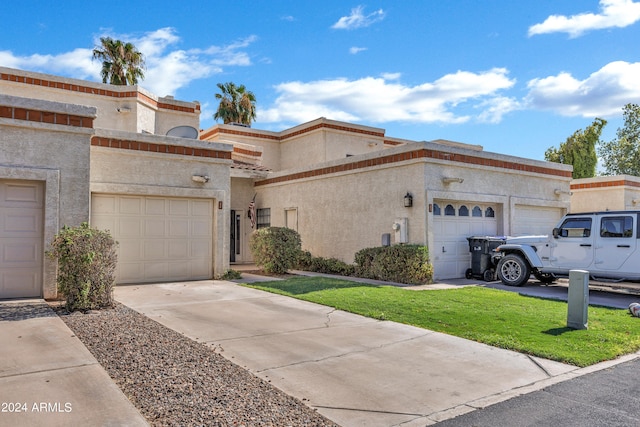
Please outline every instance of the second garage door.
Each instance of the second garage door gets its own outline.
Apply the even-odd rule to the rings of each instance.
[[[209,279],[213,276],[213,201],[209,199],[195,199],[123,195],[93,194],[92,199],[92,211],[91,218],[92,226],[109,231],[119,243],[116,279],[117,283],[138,283],[164,281]]]
[[[0,298],[41,297],[43,254],[43,223],[44,201],[44,186],[41,182],[0,180]]]
[[[564,214],[560,208],[516,205],[515,210],[515,217],[512,232],[512,236],[535,235],[546,235],[551,234],[553,228]]]

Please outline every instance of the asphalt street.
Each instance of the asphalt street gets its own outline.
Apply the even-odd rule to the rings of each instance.
[[[544,426],[563,427],[597,427],[636,426],[640,425],[640,359],[636,359],[599,371],[556,384],[543,389],[508,400],[438,423],[437,427],[492,427],[499,426],[540,427]]]

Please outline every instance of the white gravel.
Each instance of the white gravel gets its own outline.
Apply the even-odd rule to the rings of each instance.
[[[121,304],[117,304],[116,308],[91,312],[84,314],[78,312],[70,314],[61,309],[57,310],[61,318],[92,353],[124,393],[152,426],[338,426],[300,401],[288,395],[201,344],[173,331]]]

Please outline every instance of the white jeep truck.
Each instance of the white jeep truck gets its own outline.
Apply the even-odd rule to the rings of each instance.
[[[553,231],[551,236],[532,236],[507,238],[506,243],[498,247],[492,260],[496,266],[497,278],[507,285],[520,287],[527,282],[532,274],[541,282],[550,283],[560,276],[568,276],[571,269],[587,270],[592,278],[620,281],[640,281],[640,211],[608,211],[565,215]]]

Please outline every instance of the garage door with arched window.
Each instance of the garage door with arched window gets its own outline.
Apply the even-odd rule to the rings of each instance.
[[[492,204],[468,202],[438,200],[433,203],[433,235],[434,247],[430,249],[430,254],[434,267],[434,280],[464,277],[466,269],[470,267],[471,257],[467,238],[473,236],[495,236],[497,232],[496,206]]]

